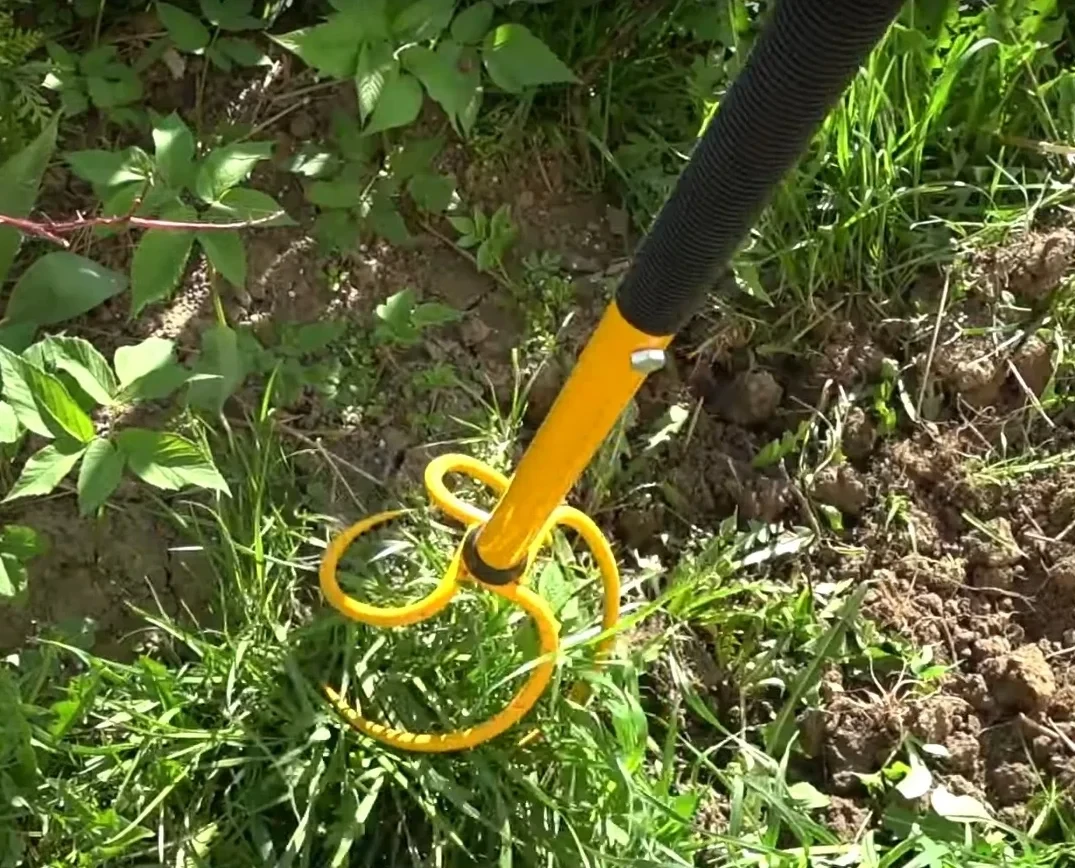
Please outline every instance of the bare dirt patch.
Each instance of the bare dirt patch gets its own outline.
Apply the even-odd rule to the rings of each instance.
[[[183,623],[212,623],[211,606],[215,591],[215,578],[197,553],[172,550],[181,543],[172,525],[152,515],[144,503],[122,503],[106,510],[99,520],[80,518],[73,499],[64,497],[35,502],[21,509],[16,520],[33,528],[46,539],[47,551],[31,562],[26,605],[0,607],[0,651],[13,650],[37,633],[88,636],[98,653],[112,657],[125,657],[154,642],[136,608],[154,615],[163,611]]]

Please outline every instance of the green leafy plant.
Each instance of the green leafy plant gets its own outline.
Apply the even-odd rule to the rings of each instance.
[[[50,111],[43,89],[41,65],[28,61],[32,54],[40,48],[44,40],[43,34],[36,30],[20,28],[15,25],[9,12],[0,9],[0,159],[5,159],[25,144],[26,137],[33,135],[48,122]]]
[[[391,296],[387,300],[376,307],[375,313],[380,321],[374,331],[374,339],[383,344],[405,347],[413,345],[419,341],[423,332],[428,328],[457,321],[462,317],[458,310],[438,302],[418,303],[413,289],[407,288]]]
[[[150,485],[167,491],[192,486],[228,493],[228,486],[201,447],[176,433],[138,428],[111,430],[111,425],[96,423],[89,413],[98,407],[109,408],[114,415],[128,405],[165,398],[185,384],[205,377],[177,364],[173,342],[155,337],[116,350],[112,365],[87,341],[76,337],[48,336],[19,355],[0,347],[0,373],[2,377],[0,429],[6,442],[17,442],[27,433],[49,441],[26,460],[18,477],[3,501],[48,494],[81,462],[77,485],[79,508],[84,515],[95,512],[117,488],[125,468]]]
[[[518,235],[517,228],[511,218],[510,206],[502,205],[490,218],[480,208],[475,207],[471,216],[449,216],[448,220],[460,235],[456,242],[463,249],[476,248],[475,259],[479,271],[489,271],[503,268],[503,256],[515,241]]]
[[[213,267],[232,284],[242,287],[246,278],[246,255],[239,229],[248,226],[279,226],[293,223],[272,196],[242,185],[258,163],[271,157],[271,142],[238,142],[214,148],[198,159],[194,136],[177,113],[152,116],[155,151],[153,158],[136,146],[120,152],[89,150],[70,153],[66,157],[75,174],[91,183],[102,202],[103,217],[158,218],[142,236],[134,252],[131,269],[132,309],[136,314],[149,303],[166,300],[178,285],[195,242],[202,248]],[[130,218],[130,225],[151,225]]]
[[[44,79],[44,87],[58,93],[64,110],[69,116],[77,116],[92,107],[102,111],[114,122],[138,127],[144,120],[144,112],[136,106],[143,96],[143,85],[137,71],[120,60],[116,45],[103,44],[79,56],[71,52],[56,42],[49,42],[46,47],[51,61],[48,72]]]
[[[512,23],[493,27],[494,5],[488,0],[480,0],[456,12],[456,0],[414,0],[403,4],[335,2],[337,9],[324,23],[273,38],[328,78],[354,79],[364,134],[369,134],[412,124],[421,112],[424,92],[442,107],[456,130],[465,136],[472,130],[484,96],[483,66],[490,80],[504,91],[517,94],[542,85],[577,81],[573,73],[547,45],[522,24]]]
[[[204,56],[218,69],[228,73],[234,66],[248,67],[266,64],[270,62],[262,50],[251,39],[223,34],[264,29],[266,21],[251,15],[253,0],[200,0],[201,13],[211,26],[212,30],[193,14],[173,4],[162,2],[155,3],[157,15],[168,34],[170,42],[179,51]]]
[[[348,327],[344,320],[330,320],[303,324],[287,323],[273,325],[270,333],[260,340],[249,330],[239,331],[239,341],[245,364],[255,373],[273,376],[273,400],[277,406],[289,407],[298,401],[307,389],[311,389],[324,398],[331,400],[336,395],[343,369],[341,361],[335,357],[314,361],[314,359],[342,336]]]
[[[18,598],[24,594],[27,583],[27,565],[32,559],[45,552],[46,548],[45,540],[32,528],[21,525],[5,525],[0,528],[0,600]]]
[[[420,211],[439,214],[449,207],[456,197],[454,176],[436,172],[429,167],[444,145],[442,137],[413,139],[379,157],[376,140],[363,136],[355,119],[338,112],[333,119],[334,139],[340,158],[320,152],[306,154],[293,163],[293,170],[310,179],[305,187],[306,199],[321,209],[313,230],[325,248],[345,250],[352,248],[363,232],[372,232],[395,244],[408,244],[412,236],[398,205],[404,192]]]

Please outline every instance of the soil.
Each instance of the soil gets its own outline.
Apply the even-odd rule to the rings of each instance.
[[[184,624],[208,626],[214,623],[212,611],[217,581],[197,552],[174,550],[182,544],[173,526],[149,514],[146,503],[119,498],[96,520],[81,518],[72,497],[58,497],[30,503],[21,509],[17,521],[34,528],[44,539],[47,550],[29,563],[28,599],[20,605],[0,606],[0,653],[15,650],[32,635],[53,635],[92,648],[103,656],[123,657],[155,645],[156,638],[137,609],[154,616],[164,612]]]
[[[980,795],[1019,823],[1040,776],[1075,784],[1075,466],[1053,465],[1000,480],[976,470],[975,461],[1005,446],[1014,455],[1028,445],[1055,456],[1075,442],[1063,419],[1048,427],[1035,404],[1056,372],[1051,348],[1034,335],[1015,342],[963,334],[967,325],[995,324],[1003,294],[1013,293],[1037,311],[1072,272],[1075,232],[1057,229],[1028,236],[971,262],[967,303],[934,333],[932,315],[923,328],[872,327],[835,302],[802,341],[803,357],[749,353],[753,330],[736,322],[697,322],[677,344],[672,365],[649,379],[639,396],[636,432],[648,431],[673,402],[696,408],[687,436],[670,439],[660,460],[660,495],[636,485],[600,517],[622,549],[672,554],[678,533],[714,527],[734,513],[742,524],[781,522],[814,528],[822,538],[790,566],[810,582],[871,582],[865,613],[884,630],[931,649],[949,673],[926,695],[887,675],[873,680],[834,670],[825,675],[823,709],[809,719],[820,762],[819,786],[833,796],[828,819],[851,838],[870,814],[871,802],[859,775],[878,771],[908,736],[946,748],[938,767],[952,792]],[[464,312],[460,322],[437,330],[414,349],[378,353],[379,392],[389,397],[377,418],[351,423],[320,409],[314,396],[304,396],[285,418],[306,451],[314,441],[329,454],[304,457],[311,483],[326,487],[324,511],[346,519],[377,504],[411,496],[429,457],[468,429],[451,421],[481,415],[481,400],[510,401],[514,377],[512,353],[527,337],[524,306],[444,241],[416,224],[414,244],[398,247],[372,240],[345,256],[326,256],[306,231],[313,213],[281,159],[326,126],[334,108],[354,111],[352,87],[308,99],[266,131],[278,139],[278,159],[257,172],[255,185],[276,194],[300,226],[248,232],[249,276],[245,289],[226,292],[232,321],[253,324],[345,317],[356,331],[372,329],[374,305],[405,286]],[[97,521],[79,520],[70,496],[33,503],[18,516],[50,537],[53,549],[33,563],[28,606],[0,611],[0,651],[65,620],[93,618],[98,652],[124,655],[147,637],[126,637],[140,623],[130,606],[212,621],[212,579],[170,547],[179,537],[135,500],[122,501]],[[516,253],[555,251],[576,282],[572,323],[561,336],[559,351],[534,377],[520,449],[547,411],[629,250],[621,212],[600,196],[577,192],[570,163],[543,152],[485,157],[479,162],[455,145],[443,158],[456,172],[464,199],[491,209],[510,201],[522,235]],[[185,354],[196,351],[197,333],[211,318],[209,277],[203,262],[195,261],[177,298],[131,324],[123,296],[89,314],[75,329],[116,344],[153,334],[175,337]],[[797,456],[757,468],[755,458],[764,445],[817,416],[831,434],[826,455],[808,454],[817,472],[792,475]],[[254,97],[238,106],[222,98],[235,84],[211,75],[205,111],[231,123],[264,121],[272,103],[260,78],[250,82]],[[900,428],[886,432],[870,403],[890,357],[901,371]],[[738,695],[699,637],[692,645],[698,678],[722,714]],[[447,363],[467,386],[412,399],[407,383],[435,363]],[[130,239],[121,236],[98,243],[93,254],[122,270],[130,260]],[[189,94],[165,80],[157,110],[190,109]],[[299,86],[284,64],[267,87],[279,93]],[[415,427],[415,412],[438,415],[437,436]],[[821,506],[842,514],[843,530],[824,530]],[[55,188],[61,212],[87,206]],[[937,313],[939,292],[926,289],[925,302]]]

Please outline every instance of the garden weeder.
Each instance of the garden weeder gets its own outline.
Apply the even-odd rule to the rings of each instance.
[[[327,600],[347,617],[373,626],[392,627],[413,624],[434,616],[448,605],[464,580],[472,580],[524,609],[535,620],[543,654],[508,707],[485,721],[458,731],[438,733],[407,732],[362,718],[331,686],[324,690],[341,715],[356,729],[387,744],[411,751],[446,752],[472,748],[506,731],[527,714],[551,680],[559,644],[559,626],[548,603],[524,582],[539,549],[557,526],[575,530],[592,552],[604,585],[603,627],[607,635],[618,621],[620,584],[617,566],[609,543],[589,516],[562,502],[648,374],[662,367],[672,336],[698,307],[763,208],[776,184],[798,159],[828,111],[899,10],[902,0],[779,0],[742,71],[728,91],[597,328],[510,480],[484,463],[464,455],[446,454],[428,464],[424,483],[434,504],[467,529],[437,589],[419,601],[398,607],[373,607],[343,593],[335,575],[340,557],[357,537],[403,514],[399,510],[366,517],[331,541],[320,567],[320,583]],[[499,499],[490,514],[457,498],[444,483],[449,472],[468,476],[492,489]],[[609,638],[604,640],[597,654],[607,653]]]

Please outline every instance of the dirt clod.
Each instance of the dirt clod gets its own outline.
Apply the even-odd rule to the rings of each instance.
[[[1009,805],[1025,802],[1035,791],[1038,785],[1037,778],[1032,768],[1028,765],[1021,763],[1004,763],[991,770],[989,774],[989,783],[997,801],[1003,805]]]
[[[996,287],[1009,290],[1027,300],[1034,301],[1045,297],[1057,287],[1070,266],[1075,250],[1075,231],[1067,228],[1059,228],[1048,232],[1030,232],[1006,247],[987,255],[992,260],[988,265],[990,281]]]
[[[1011,711],[1036,712],[1047,704],[1057,690],[1054,675],[1039,646],[1027,644],[1008,654],[986,660],[979,669],[990,686],[993,696],[1000,707]]]
[[[783,395],[783,388],[769,371],[753,370],[741,373],[729,384],[722,388],[716,396],[714,402],[717,412],[733,423],[747,427],[762,423],[770,419],[779,406]]]
[[[837,468],[831,466],[822,470],[815,479],[812,490],[814,497],[820,502],[835,507],[848,516],[858,516],[869,498],[866,486],[855,470],[848,465],[842,465]]]
[[[842,445],[845,453],[851,460],[860,460],[866,458],[873,450],[877,440],[877,433],[876,426],[861,407],[853,407],[848,413],[844,426]]]

